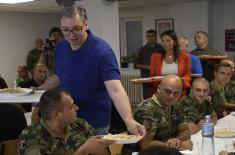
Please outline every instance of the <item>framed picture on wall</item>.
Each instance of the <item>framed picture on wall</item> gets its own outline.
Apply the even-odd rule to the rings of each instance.
[[[160,42],[161,42],[161,38],[160,37],[162,33],[163,32],[167,30],[174,30],[174,22],[173,18],[170,18],[166,19],[156,19],[155,21],[155,25],[157,33],[157,41]]]
[[[235,52],[235,29],[229,29],[225,30],[225,51],[231,51]]]

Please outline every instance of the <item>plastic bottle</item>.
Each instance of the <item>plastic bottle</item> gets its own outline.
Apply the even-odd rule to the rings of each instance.
[[[214,141],[214,124],[211,119],[210,115],[206,115],[205,118],[204,122],[202,124],[202,155],[213,155],[215,154]]]

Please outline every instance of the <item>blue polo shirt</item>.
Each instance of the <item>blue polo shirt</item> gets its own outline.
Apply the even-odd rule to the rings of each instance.
[[[55,71],[59,78],[61,87],[69,91],[70,91],[75,103],[79,106],[78,117],[82,118],[89,122],[94,128],[103,127],[108,125],[110,121],[111,113],[111,106],[112,102],[109,96],[106,88],[104,84],[105,81],[114,80],[120,80],[120,73],[117,61],[114,53],[110,46],[103,40],[95,36],[88,30],[88,35],[87,39],[83,45],[78,49],[74,51],[71,48],[69,42],[63,39],[56,45],[55,50]]]

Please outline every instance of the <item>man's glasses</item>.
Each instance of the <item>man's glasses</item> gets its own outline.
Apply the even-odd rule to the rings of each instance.
[[[65,28],[61,30],[65,36],[69,36],[71,32],[72,33],[76,35],[77,35],[81,34],[83,27],[84,26],[80,27],[77,27],[70,29]]]

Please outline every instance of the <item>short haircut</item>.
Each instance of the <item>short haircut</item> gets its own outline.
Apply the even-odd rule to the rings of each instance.
[[[208,85],[208,88],[210,84],[209,83],[206,79],[202,77],[197,77],[199,78],[194,79],[192,84],[192,88],[193,87],[195,83],[203,83]]]
[[[61,29],[58,27],[52,27],[49,32],[49,36],[51,37],[52,33],[57,32],[61,33],[62,36],[62,34]]]
[[[164,146],[151,146],[151,147],[144,149],[140,152],[140,155],[181,155],[183,154],[178,151],[180,150],[177,150],[177,149]]]
[[[73,5],[75,6],[65,7],[63,8],[60,13],[60,18],[65,17],[73,17],[77,15],[79,15],[82,22],[83,21],[88,20],[87,13],[86,14],[86,9],[79,5]]]
[[[217,72],[218,71],[220,67],[230,67],[232,69],[231,65],[227,62],[221,62],[215,66],[215,72]]]
[[[51,115],[53,111],[62,111],[63,109],[62,104],[61,106],[61,102],[62,94],[64,93],[68,95],[70,95],[71,94],[67,91],[63,89],[57,88],[53,89],[48,90],[42,94],[42,95],[39,102],[39,110],[42,118],[46,120],[50,120],[51,119]]]
[[[152,29],[150,29],[146,31],[146,35],[148,33],[154,33],[156,35],[157,34],[156,30]]]
[[[198,33],[202,33],[203,34],[208,38],[208,33],[207,33],[204,31],[197,31],[196,34]]]

